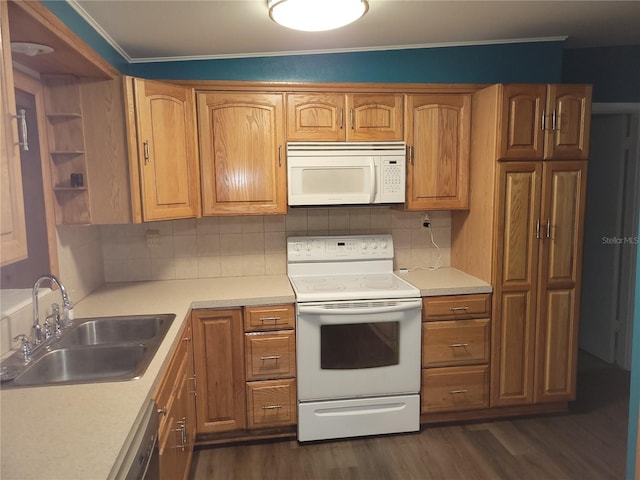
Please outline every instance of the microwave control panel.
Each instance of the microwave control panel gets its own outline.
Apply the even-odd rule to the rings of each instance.
[[[382,188],[385,193],[400,193],[404,194],[404,185],[405,181],[404,170],[404,163],[396,160],[386,160],[384,161],[382,178],[383,182]]]

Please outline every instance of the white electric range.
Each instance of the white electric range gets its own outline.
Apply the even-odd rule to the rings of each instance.
[[[420,291],[393,273],[393,241],[390,235],[289,237],[287,247],[288,275],[296,295],[297,330],[298,440],[302,441],[415,431],[419,430],[419,406],[421,339],[421,300]]]

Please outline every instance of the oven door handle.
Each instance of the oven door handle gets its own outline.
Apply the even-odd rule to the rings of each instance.
[[[370,314],[385,313],[412,310],[421,307],[421,300],[418,299],[414,301],[374,306],[370,306],[370,304],[362,304],[362,307],[357,307],[354,302],[354,307],[345,307],[335,308],[336,304],[314,305],[298,305],[298,312],[301,314],[324,314],[343,315]]]

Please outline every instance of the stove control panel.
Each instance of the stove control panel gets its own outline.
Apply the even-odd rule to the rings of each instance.
[[[289,237],[287,244],[287,256],[288,262],[305,262],[364,260],[393,259],[393,241],[391,235],[385,234],[383,235],[372,235],[324,236],[300,237]]]

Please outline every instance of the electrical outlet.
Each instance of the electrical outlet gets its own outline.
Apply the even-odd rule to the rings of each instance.
[[[155,246],[159,246],[160,244],[160,234],[159,230],[147,230],[146,233],[146,239],[147,245],[148,247]]]
[[[429,215],[430,214],[426,213],[423,215],[422,224],[423,228],[428,229],[426,228],[430,228],[431,224]]]

